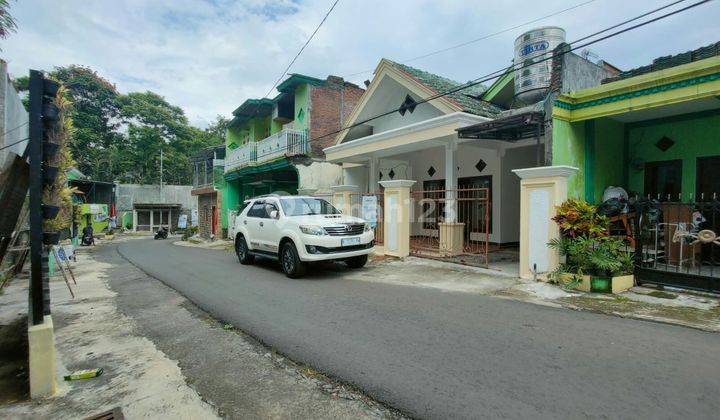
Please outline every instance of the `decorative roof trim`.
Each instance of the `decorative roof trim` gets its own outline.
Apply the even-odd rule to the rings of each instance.
[[[560,99],[557,99],[554,104],[556,107],[570,111],[592,107],[647,95],[655,94],[672,90],[714,81],[720,79],[720,72],[710,74],[689,79],[677,81],[647,88],[637,90],[609,96],[602,98],[581,102],[572,102]]]

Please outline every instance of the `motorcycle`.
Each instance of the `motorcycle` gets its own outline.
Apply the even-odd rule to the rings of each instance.
[[[81,239],[81,245],[86,246],[94,245],[94,236],[93,229],[90,227],[86,227],[83,231],[83,233]]]
[[[154,239],[156,240],[163,239],[167,239],[168,235],[168,231],[167,228],[163,227],[162,227],[158,229],[158,230],[155,234]]]

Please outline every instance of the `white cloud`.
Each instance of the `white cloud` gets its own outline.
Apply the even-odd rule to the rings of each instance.
[[[332,0],[247,0],[243,1],[159,0],[148,1],[24,0],[13,4],[12,10],[20,30],[2,43],[2,55],[15,75],[25,74],[29,68],[46,69],[61,65],[80,64],[90,66],[112,82],[123,92],[153,90],[184,109],[192,122],[202,126],[219,114],[227,115],[246,98],[263,96],[332,4]],[[329,74],[346,75],[373,68],[382,56],[400,61],[519,24],[582,2],[578,0],[547,0],[542,3],[523,1],[342,0],[291,71],[322,77]],[[645,64],[658,56],[677,53],[716,41],[720,6],[715,2],[591,47],[604,59],[623,69]],[[408,64],[462,81],[478,77],[510,63],[514,38],[527,27],[451,51]],[[666,3],[662,1],[597,0],[592,3],[534,25],[558,25],[565,28],[571,40]],[[352,77],[357,84],[373,75],[367,73]]]

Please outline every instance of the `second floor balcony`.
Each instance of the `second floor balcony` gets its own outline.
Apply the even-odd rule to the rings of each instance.
[[[261,164],[283,157],[309,154],[310,149],[306,131],[284,129],[262,140],[255,142],[249,142],[227,153],[224,164],[225,172],[235,170],[243,167]]]

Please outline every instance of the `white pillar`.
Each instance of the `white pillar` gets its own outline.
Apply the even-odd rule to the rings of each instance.
[[[378,188],[379,159],[375,157],[371,157],[369,161],[368,168],[368,192],[372,194],[373,193],[377,192]]]
[[[133,209],[133,232],[136,232],[137,230],[137,225],[138,219],[137,210]]]
[[[154,211],[151,207],[150,214],[150,229],[151,233],[153,231],[154,219]]]
[[[359,187],[355,185],[341,185],[329,187],[333,192],[332,204],[344,214],[349,215],[354,215],[353,213],[359,214],[359,209],[353,209],[353,201],[352,199],[353,195],[359,195]]]
[[[558,252],[549,248],[546,243],[560,235],[558,226],[550,219],[556,215],[556,207],[567,199],[568,185],[568,178],[577,172],[577,168],[566,166],[551,166],[511,170],[521,178],[520,221],[520,262],[519,273],[521,278],[543,278],[545,274],[551,272],[558,266],[560,259]]]
[[[55,394],[56,388],[55,345],[53,320],[50,315],[45,315],[42,324],[34,325],[29,322],[28,331],[29,373],[30,391],[31,398],[49,397]]]
[[[385,254],[398,257],[405,257],[409,255],[410,245],[410,226],[412,214],[410,191],[412,186],[417,181],[409,180],[392,180],[390,181],[380,181],[381,185],[385,188],[384,193],[383,219],[384,221],[384,240]]]
[[[445,201],[445,223],[453,223],[457,221],[457,204],[456,199],[457,179],[458,172],[457,169],[457,143],[454,139],[445,145]]]

